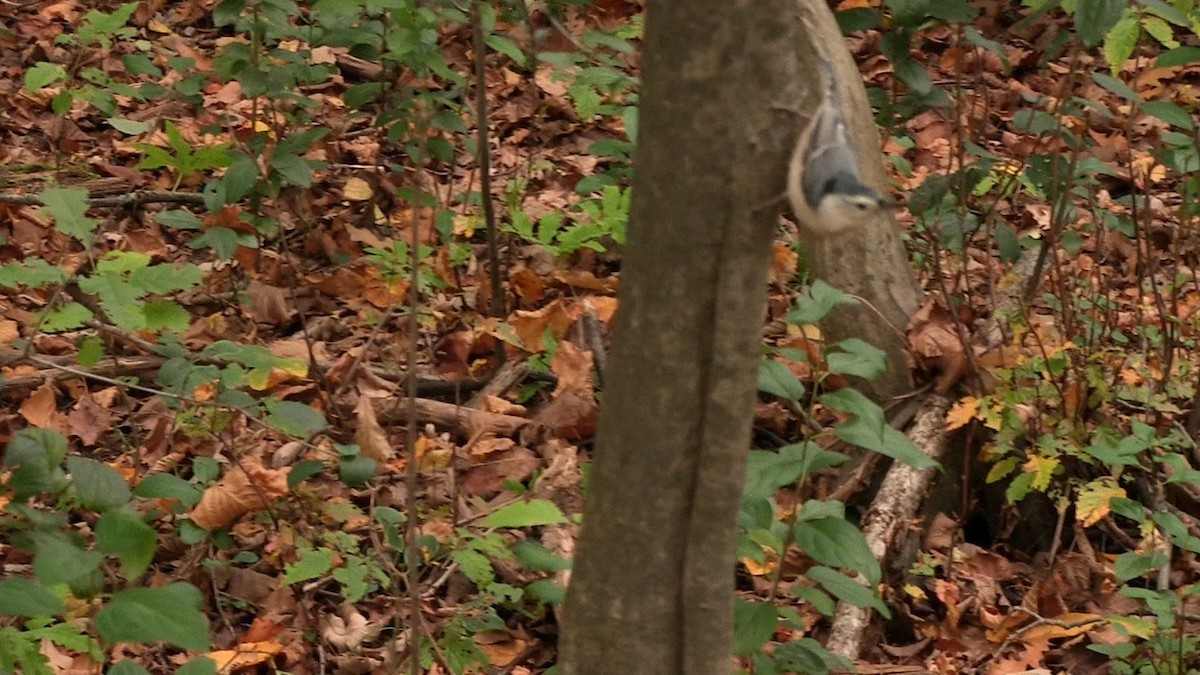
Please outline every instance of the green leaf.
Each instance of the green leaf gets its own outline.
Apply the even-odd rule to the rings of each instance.
[[[313,171],[308,162],[298,155],[276,154],[272,159],[270,164],[281,176],[285,184],[300,187],[310,187],[312,183],[312,177]]]
[[[1176,127],[1190,131],[1194,128],[1194,122],[1190,114],[1182,108],[1166,101],[1151,101],[1144,104],[1143,108],[1145,112]]]
[[[283,580],[285,584],[293,584],[319,578],[330,572],[333,567],[334,551],[324,548],[316,549],[303,547],[298,549],[298,558],[296,562],[286,565]]]
[[[22,578],[0,580],[0,616],[29,617],[41,617],[60,616],[66,612],[65,602],[33,580]]]
[[[184,509],[189,509],[198,503],[202,495],[202,488],[197,485],[171,474],[161,473],[151,473],[144,478],[133,491],[138,497],[152,499],[168,499],[177,500]]]
[[[835,570],[821,566],[816,566],[805,572],[808,578],[819,583],[826,590],[835,597],[854,606],[874,609],[886,618],[890,618],[890,612],[878,596],[869,588]]]
[[[293,491],[307,479],[321,472],[326,466],[324,462],[317,460],[303,460],[295,464],[288,473],[287,482],[289,490]]]
[[[165,587],[128,589],[114,594],[110,602],[95,615],[94,625],[106,641],[113,642],[151,643],[161,641],[186,649],[203,652],[211,648],[207,620],[201,612],[202,596],[198,589],[187,583],[173,583]]]
[[[484,526],[490,528],[521,528],[563,523],[567,522],[566,518],[555,504],[548,500],[538,499],[527,501],[520,501],[508,504],[489,515],[483,522]]]
[[[825,317],[829,312],[838,306],[858,304],[857,300],[834,288],[818,278],[809,288],[806,293],[798,298],[796,306],[787,316],[788,323],[801,324],[815,324]]]
[[[548,550],[538,542],[527,539],[521,539],[512,545],[512,552],[518,561],[528,569],[541,572],[558,572],[571,569],[572,565],[571,560],[558,555]]]
[[[60,332],[78,329],[94,317],[93,313],[85,306],[77,302],[68,302],[58,307],[48,310],[39,316],[38,323],[40,329],[48,333]]]
[[[133,661],[127,660],[123,660],[118,662],[107,670],[107,675],[152,675],[145,668]]]
[[[836,410],[854,415],[852,418],[837,425],[834,430],[835,436],[848,443],[892,457],[918,469],[931,469],[939,465],[923,453],[902,433],[887,424],[880,407],[862,394],[852,389],[845,389],[823,395],[820,399],[822,403]]]
[[[345,457],[340,460],[338,465],[339,473],[339,479],[349,487],[362,487],[376,475],[377,464],[373,459],[360,455],[356,455],[352,457]]]
[[[836,610],[836,604],[828,594],[816,587],[798,585],[793,588],[792,593],[795,597],[804,601],[810,604],[824,616],[832,616]]]
[[[252,158],[243,154],[238,154],[226,171],[222,179],[225,185],[227,203],[236,203],[251,192],[259,179],[258,167]]]
[[[269,400],[267,403],[268,415],[264,418],[264,422],[296,438],[306,438],[311,434],[326,428],[327,422],[322,413],[306,405],[290,401],[277,401]]]
[[[27,91],[34,93],[56,82],[66,79],[68,71],[62,66],[46,62],[38,62],[26,70],[24,84]]]
[[[1200,47],[1190,46],[1183,46],[1166,51],[1160,54],[1155,63],[1155,68],[1166,68],[1187,65],[1200,62]]]
[[[1119,72],[1132,55],[1140,36],[1141,27],[1137,18],[1132,13],[1123,17],[1104,38],[1103,53],[1113,75]]]
[[[201,656],[190,661],[176,671],[176,675],[218,675],[217,663],[210,658]]]
[[[755,652],[771,638],[777,626],[777,614],[773,604],[766,602],[749,602],[739,598],[735,600],[734,613],[734,638],[735,642],[734,653],[739,656],[744,656]]]
[[[861,532],[852,524],[842,518],[822,518],[814,520],[802,520],[795,523],[793,531],[796,543],[806,554],[822,564],[842,568],[848,568],[863,574],[872,585],[880,582],[881,570],[878,562],[872,555]]]
[[[17,501],[22,501],[31,496],[44,493],[56,493],[69,484],[60,466],[67,452],[67,442],[58,432],[47,429],[24,429],[16,432],[4,451],[4,466],[14,470],[7,484],[7,488],[13,490]]]
[[[830,351],[827,355],[827,362],[830,372],[843,375],[860,377],[869,380],[874,380],[886,370],[886,354],[881,350],[858,338],[849,338],[836,344],[837,351]]]
[[[783,363],[769,358],[764,358],[759,364],[757,382],[758,391],[780,398],[786,401],[798,402],[805,396],[805,386]]]
[[[98,512],[102,512],[128,503],[131,498],[130,488],[122,476],[115,470],[101,462],[87,458],[73,456],[66,459],[67,468],[73,479],[79,503],[83,508]]]
[[[103,557],[100,553],[93,551],[86,551],[63,536],[55,535],[45,535],[37,538],[33,569],[40,582],[47,585],[75,582],[85,578],[100,567]]]
[[[1128,0],[1080,0],[1077,4],[1075,10],[1075,24],[1076,32],[1084,46],[1091,48],[1101,42],[1108,33],[1116,25],[1128,8]]]
[[[50,188],[43,191],[38,195],[44,205],[44,210],[54,221],[55,229],[75,239],[86,247],[90,245],[93,234],[99,225],[99,220],[86,217],[87,205],[87,191],[83,188]]]
[[[459,549],[450,552],[450,559],[458,564],[459,568],[468,579],[478,587],[483,588],[491,585],[495,580],[495,572],[489,559],[480,552],[470,549]]]
[[[184,307],[172,301],[150,301],[143,305],[146,330],[153,331],[169,330],[179,333],[184,332],[189,326],[191,322],[191,315]]]
[[[105,554],[117,556],[128,579],[133,580],[141,576],[148,568],[153,559],[157,544],[157,535],[154,529],[147,524],[138,513],[129,507],[107,511],[96,524],[96,538],[98,548]]]
[[[153,127],[150,123],[117,117],[109,117],[106,121],[116,130],[124,134],[133,136],[143,134],[149,131]]]
[[[1142,99],[1135,91],[1123,82],[1113,77],[1103,73],[1098,72],[1094,72],[1091,77],[1099,86],[1133,103],[1140,103]]]
[[[1125,553],[1117,556],[1114,562],[1113,571],[1117,581],[1122,583],[1141,576],[1155,569],[1161,565],[1161,561],[1155,560],[1156,556],[1133,553]]]
[[[529,584],[525,587],[525,591],[529,596],[543,605],[560,606],[565,602],[565,589],[557,583],[551,579],[542,579]]]

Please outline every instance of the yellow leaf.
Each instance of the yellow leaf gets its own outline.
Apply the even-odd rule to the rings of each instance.
[[[1085,527],[1093,525],[1106,517],[1111,511],[1111,503],[1113,499],[1126,497],[1126,491],[1110,478],[1104,478],[1088,483],[1081,488],[1076,499],[1076,520]]]
[[[373,196],[373,190],[370,184],[366,180],[356,177],[352,177],[348,179],[343,187],[343,198],[349,201],[365,201],[369,199]]]
[[[976,397],[971,396],[967,396],[955,403],[947,414],[946,418],[947,426],[947,430],[953,430],[964,426],[978,415],[979,401]]]

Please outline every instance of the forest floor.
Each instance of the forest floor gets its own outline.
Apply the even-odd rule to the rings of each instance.
[[[117,12],[118,4],[48,0],[0,7],[0,12],[0,326],[0,440],[7,444],[23,429],[54,429],[69,441],[70,454],[99,460],[136,487],[155,474],[172,474],[198,488],[194,503],[147,490],[135,507],[158,531],[152,561],[133,579],[111,559],[104,567],[105,588],[161,587],[182,580],[199,588],[220,672],[393,673],[411,635],[410,582],[419,583],[423,671],[544,672],[555,660],[556,561],[571,553],[586,461],[598,417],[597,359],[616,310],[627,188],[643,2],[611,0],[498,21],[485,76],[502,298],[496,299],[481,208],[471,101],[417,122],[436,102],[413,94],[397,137],[374,125],[373,107],[347,103],[381,68],[341,50],[280,39],[278,47],[328,75],[298,88],[305,106],[246,94],[249,82],[221,81],[233,32],[213,26],[214,3],[145,2],[99,42],[74,41],[94,9]],[[959,26],[928,26],[913,40],[914,54],[947,98],[934,108],[905,95],[877,29],[846,38],[876,103],[903,117],[880,144],[901,208],[896,216],[928,295],[923,332],[916,377],[955,396],[956,452],[1000,456],[998,447],[1041,447],[1007,466],[1030,477],[1022,489],[1049,496],[1050,514],[1019,514],[966,478],[962,508],[931,515],[916,571],[883,590],[893,615],[858,665],[864,673],[1106,672],[1112,661],[1089,647],[1147,637],[1155,618],[1113,578],[1116,552],[1156,546],[1152,531],[1117,522],[1112,501],[1126,497],[1121,474],[1047,441],[1057,430],[1111,426],[1127,434],[1110,445],[1198,456],[1169,430],[1185,428],[1196,382],[1197,228],[1185,196],[1200,166],[1163,158],[1165,146],[1184,153],[1191,122],[1143,101],[1196,109],[1200,65],[1153,67],[1161,48],[1140,47],[1115,78],[1097,50],[1062,50],[1055,38],[1072,20],[1053,12],[1025,26],[1011,2],[978,2],[972,37]],[[96,644],[89,600],[67,604],[79,640],[46,637],[35,642],[54,673],[95,673],[102,659],[133,662],[152,672],[174,672],[198,653],[165,644]],[[775,247],[765,331],[774,356],[809,386],[817,383],[814,365],[786,354],[809,350],[812,333],[785,325],[805,275],[793,224],[784,218]],[[1015,259],[1050,245],[1042,290],[1025,309],[1010,351],[953,346],[989,313]],[[204,214],[204,185],[229,171],[223,148],[245,149],[257,133],[272,147],[315,127],[331,130],[301,150],[302,168],[262,155],[250,170],[261,182],[282,175],[283,186]],[[1148,470],[1148,494],[1179,523],[1166,587],[1184,589],[1197,577],[1200,490],[1180,477],[1192,458],[1168,480]],[[0,470],[0,578],[33,577],[38,562],[14,531],[28,525],[28,513],[14,510],[11,465]],[[800,439],[811,420],[765,395],[755,408],[756,439]],[[470,25],[444,23],[434,45],[448,69],[470,82],[474,66]],[[984,159],[990,169],[958,197],[961,212],[930,207],[930,180]],[[81,188],[100,201],[83,214],[28,201],[52,187]],[[773,593],[779,567],[742,561],[738,591],[749,597]],[[44,505],[90,548],[97,519],[64,499]],[[807,630],[778,631],[775,641],[826,636],[828,621],[811,605],[782,598],[804,618]],[[440,74],[403,71],[397,89],[461,96]],[[408,517],[418,523],[425,558],[413,578],[400,552]],[[507,46],[528,47],[532,25],[542,53],[579,56],[519,68]],[[420,308],[410,311],[410,241],[418,241]],[[33,284],[33,259],[66,273],[62,283]],[[783,562],[783,576],[797,580],[809,564],[794,547]],[[836,487],[817,479],[785,499],[827,496]],[[1058,154],[1087,179],[1069,182],[1046,157]],[[139,269],[175,270],[136,291]],[[1053,182],[1074,186],[1071,198],[1054,201]],[[129,87],[161,85],[161,95],[138,97]],[[74,304],[87,316],[46,315]],[[1180,627],[1200,614],[1189,600]]]

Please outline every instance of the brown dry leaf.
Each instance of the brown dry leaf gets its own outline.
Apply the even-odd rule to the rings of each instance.
[[[265,284],[252,279],[246,288],[245,293],[249,300],[247,309],[249,314],[254,321],[270,325],[281,325],[289,323],[296,314],[296,310],[290,306],[285,289]]]
[[[21,404],[19,410],[21,416],[32,426],[37,428],[58,430],[66,435],[67,427],[67,418],[61,413],[57,411],[56,402],[56,391],[54,386],[51,382],[47,381],[31,393]]]
[[[369,397],[360,396],[355,408],[356,425],[354,437],[363,455],[381,464],[387,464],[395,458],[395,451],[378,421]]]
[[[593,384],[592,375],[594,370],[592,353],[581,349],[567,340],[559,343],[558,349],[550,364],[551,371],[559,378],[554,393],[554,397],[566,391],[573,391],[590,397],[593,392]]]
[[[523,306],[533,306],[540,302],[544,299],[546,290],[545,284],[540,276],[528,267],[522,266],[513,270],[509,275],[510,285],[521,301]]]
[[[236,673],[267,662],[274,658],[274,656],[282,651],[283,646],[275,642],[256,642],[237,645],[235,649],[210,652],[204,655],[215,662],[219,673]]]
[[[1051,617],[1055,624],[1046,624],[1035,626],[1026,631],[1023,636],[1027,641],[1044,640],[1072,637],[1083,634],[1094,628],[1105,619],[1102,615],[1087,613],[1066,613]]]
[[[515,441],[509,438],[488,437],[482,439],[471,445],[469,455],[473,461],[482,461],[490,455],[508,450],[516,446]]]
[[[524,652],[528,645],[528,641],[516,637],[507,631],[489,631],[476,634],[473,639],[486,656],[490,665],[499,668],[504,668],[510,665]]]
[[[544,337],[547,331],[557,340],[564,336],[572,322],[579,317],[580,311],[569,312],[566,303],[559,298],[540,309],[532,311],[517,310],[507,321],[518,341],[516,346],[532,353],[541,353],[544,349]],[[509,337],[498,330],[494,335],[503,340]]]
[[[556,270],[550,276],[557,282],[574,288],[604,293],[616,293],[619,289],[619,278],[614,276],[599,278],[589,270]]]
[[[341,616],[331,616],[322,621],[321,634],[330,644],[345,650],[356,650],[364,643],[374,638],[380,631],[382,627],[377,624],[373,624],[363,615],[359,613],[350,605],[344,604],[341,608]]]
[[[199,502],[187,516],[198,526],[209,531],[228,525],[246,513],[266,509],[272,499],[288,494],[286,471],[269,469],[262,465],[259,459],[247,458],[240,461],[240,467],[234,467],[217,483],[206,489]]]
[[[491,453],[481,461],[473,457],[476,462],[468,469],[462,479],[462,490],[468,494],[488,498],[500,493],[503,489],[506,481],[522,482],[529,478],[533,472],[542,466],[542,461],[529,449],[522,446],[515,446],[508,449]]]
[[[598,413],[598,406],[594,396],[574,390],[567,390],[557,394],[534,415],[534,421],[544,426],[553,434],[560,438],[573,441],[589,438],[595,435]]]
[[[525,417],[528,413],[526,406],[514,403],[498,396],[488,395],[484,399],[480,407],[482,411],[520,417]]]
[[[90,395],[85,395],[77,403],[67,418],[71,435],[78,436],[86,447],[91,447],[95,445],[103,434],[112,428],[114,421],[114,416],[111,411],[104,408]]]
[[[0,345],[7,345],[20,337],[19,328],[17,322],[9,319],[0,319]]]
[[[342,194],[343,198],[349,201],[365,201],[369,199],[375,194],[369,182],[361,178],[355,177],[351,177],[346,182],[343,188]]]

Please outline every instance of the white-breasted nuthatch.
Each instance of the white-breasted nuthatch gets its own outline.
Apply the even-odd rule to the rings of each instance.
[[[797,218],[805,225],[821,233],[834,233],[857,227],[873,219],[881,212],[892,207],[893,202],[862,182],[859,166],[837,90],[831,65],[822,56],[819,66],[822,82],[822,101],[799,138],[789,168],[787,195]]]

